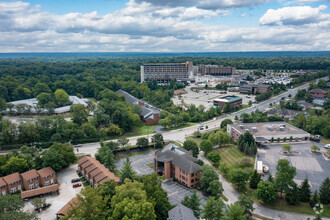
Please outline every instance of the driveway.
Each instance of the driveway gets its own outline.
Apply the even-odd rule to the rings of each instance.
[[[325,160],[321,154],[314,154],[310,152],[311,146],[315,144],[321,149],[321,152],[326,153],[322,143],[289,143],[292,147],[292,151],[296,151],[300,153],[298,154],[285,155],[281,154],[282,149],[281,148],[282,144],[267,145],[259,148],[257,156],[258,160],[261,160],[265,164],[269,166],[270,172],[274,177],[276,170],[276,165],[279,159],[286,159],[290,162],[291,166],[296,167],[296,175],[294,179],[297,184],[300,185],[302,181],[307,177],[311,186],[311,190],[314,191],[319,188],[325,178],[330,176],[330,162]],[[267,175],[265,178],[269,177]]]
[[[183,199],[186,195],[190,196],[193,192],[192,190],[178,183],[171,180],[166,180],[162,182],[162,187],[168,194],[168,198],[171,205],[176,205],[180,204]],[[202,205],[206,203],[207,197],[204,196],[200,194],[198,194],[196,195],[200,198],[201,204],[200,208],[201,207],[202,209]]]
[[[154,157],[155,151],[152,151],[147,153],[135,156],[129,157],[130,160],[132,165],[133,170],[139,175],[145,175],[153,173],[154,171],[154,170],[146,165],[150,164],[154,162]],[[117,160],[115,164],[117,170],[121,170],[125,161],[126,161],[126,158],[123,159]]]
[[[46,195],[45,198],[46,198],[46,202],[51,204],[51,206],[47,209],[38,215],[38,217],[42,220],[51,220],[56,219],[56,212],[57,212],[68,202],[77,194],[80,192],[83,186],[78,188],[73,188],[72,186],[71,179],[79,177],[76,172],[77,168],[77,164],[75,164],[56,173],[58,182],[60,187],[59,194],[60,195],[54,194]],[[31,213],[34,209],[33,205],[31,204],[31,200],[30,200],[25,203],[24,211],[25,210],[29,210]]]

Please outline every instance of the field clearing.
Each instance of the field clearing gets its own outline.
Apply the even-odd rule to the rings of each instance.
[[[216,152],[220,153],[221,157],[221,162],[225,162],[229,167],[236,167],[239,163],[239,162],[243,157],[247,157],[252,159],[254,163],[254,161],[255,157],[251,156],[248,156],[243,153],[239,151],[236,145],[230,144],[230,145],[218,148],[213,150],[215,152]]]

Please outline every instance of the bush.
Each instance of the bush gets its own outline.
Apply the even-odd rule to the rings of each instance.
[[[242,157],[244,158],[241,158],[239,162],[239,166],[243,167],[247,167],[251,166],[253,162],[252,161],[251,159],[247,157]]]

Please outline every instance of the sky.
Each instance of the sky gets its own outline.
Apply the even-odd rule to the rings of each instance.
[[[17,52],[220,52],[243,51],[330,51],[330,0],[28,0],[22,1],[0,0],[0,53]]]

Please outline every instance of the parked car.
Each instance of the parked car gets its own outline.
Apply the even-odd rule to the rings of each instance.
[[[75,183],[77,184],[73,184],[73,188],[76,188],[81,186],[83,184],[79,183]]]
[[[73,146],[75,147],[82,147],[82,144],[77,144],[75,145]]]
[[[80,182],[80,178],[75,178],[71,180],[71,183]]]
[[[326,149],[330,149],[330,144],[327,144],[323,147]]]

